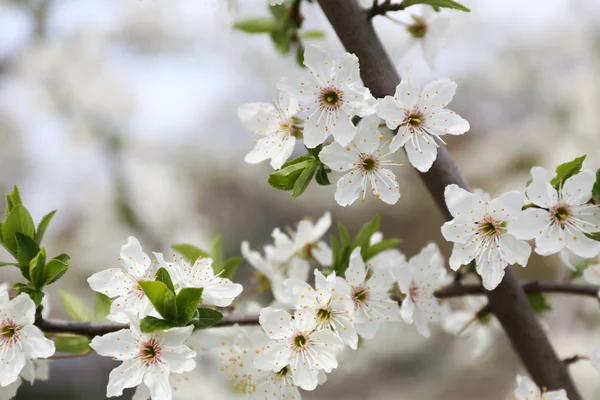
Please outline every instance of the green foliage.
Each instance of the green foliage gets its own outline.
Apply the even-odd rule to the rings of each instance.
[[[44,276],[45,280],[44,285],[49,285],[57,280],[62,277],[69,267],[70,263],[70,258],[67,254],[62,254],[57,256],[48,262],[44,268]]]
[[[244,261],[244,257],[235,257],[228,259],[223,265],[222,271],[223,271],[220,276],[223,278],[226,278],[232,280],[240,264]]]
[[[548,301],[547,297],[541,293],[531,293],[527,295],[530,304],[535,313],[539,313],[552,310],[552,308]]]
[[[276,31],[278,27],[277,21],[271,18],[253,18],[236,21],[233,25],[233,29],[239,30],[248,33],[252,34],[261,33],[270,33]]]
[[[221,273],[224,256],[223,242],[221,236],[216,236],[213,240],[211,247],[211,252],[210,254],[213,261],[212,266],[215,274]]]
[[[3,242],[3,246],[16,258],[18,257],[17,236],[19,233],[33,240],[35,236],[35,228],[33,220],[27,209],[22,204],[18,204],[11,208],[6,217],[6,219],[1,228]]]
[[[166,320],[170,322],[176,323],[177,319],[177,306],[175,293],[167,287],[165,283],[158,281],[140,281],[139,284],[142,289],[158,313]]]
[[[172,249],[186,258],[192,265],[196,260],[200,258],[206,258],[210,255],[196,246],[189,244],[172,244]]]
[[[170,275],[166,269],[161,267],[157,272],[156,275],[156,280],[165,284],[170,291],[174,292],[175,290],[172,280],[170,276]]]
[[[210,327],[215,325],[222,320],[223,316],[219,311],[213,309],[207,308],[199,308],[193,318],[192,321],[196,329],[201,329]]]
[[[56,352],[68,353],[79,354],[91,352],[91,348],[89,346],[90,340],[87,336],[73,335],[62,335],[53,338],[54,343],[56,348]]]
[[[144,318],[140,322],[140,328],[143,333],[153,333],[151,332],[166,330],[175,327],[175,325],[165,320],[149,316]]]
[[[112,301],[109,297],[101,293],[96,293],[95,316],[96,321],[102,321],[106,319],[106,317],[110,312],[111,305]]]
[[[54,210],[44,216],[38,225],[37,232],[36,230],[35,236],[35,240],[38,245],[40,245],[46,230],[49,224],[56,212],[56,210]]]
[[[564,183],[567,179],[577,174],[581,171],[583,164],[584,160],[586,159],[586,155],[582,155],[584,156],[575,159],[569,162],[564,163],[560,165],[556,168],[556,175],[550,182],[552,186],[558,189],[560,185]]]
[[[300,37],[304,39],[324,39],[326,35],[324,31],[320,30],[309,30],[300,33]]]
[[[596,204],[600,205],[600,170],[599,168],[596,172],[596,180],[593,187],[592,193],[592,197]]]
[[[44,286],[45,280],[44,273],[44,269],[46,261],[46,253],[43,247],[36,256],[30,261],[29,266],[29,272],[30,280],[35,288],[40,288]]]
[[[317,168],[316,175],[316,180],[319,185],[324,185],[322,186],[330,185],[331,183],[328,177],[328,173],[332,172],[331,171],[328,167],[323,164],[322,164]]]
[[[294,198],[298,197],[307,189],[315,174],[319,164],[316,159],[312,159],[314,160],[305,168],[303,170],[296,181],[292,190],[292,197]]]
[[[22,201],[18,187],[15,185],[13,188],[13,192],[11,193],[7,193],[6,196],[6,209],[5,214],[7,215],[11,212],[14,207],[18,205],[22,205]]]
[[[37,244],[32,238],[21,233],[16,233],[15,236],[18,250],[17,251],[17,258],[18,264],[24,277],[29,280],[29,265],[32,259],[39,253],[40,249]]]
[[[438,8],[447,8],[454,9],[466,12],[470,12],[470,9],[463,5],[453,0],[404,0],[400,5],[401,7],[406,8],[414,5],[421,4],[426,4],[432,6],[437,11]]]
[[[292,196],[295,198],[299,196],[306,190],[314,176],[319,184],[324,185],[330,184],[327,174],[332,171],[319,160],[319,154],[323,146],[320,145],[312,149],[307,149],[308,154],[299,157],[284,164],[279,170],[272,172],[269,176],[268,183],[277,189],[287,191],[292,191]]]
[[[78,321],[93,321],[93,316],[85,304],[77,297],[63,290],[59,290],[59,296],[64,307],[67,312],[72,319]]]
[[[593,260],[594,259],[581,259],[574,266],[575,270],[569,270],[568,274],[569,274],[570,279],[575,279],[583,276],[583,274],[585,270]]]
[[[395,247],[403,241],[401,239],[391,238],[372,245],[370,243],[371,236],[380,230],[380,218],[378,214],[372,220],[363,225],[353,241],[344,225],[338,222],[339,239],[335,236],[331,234],[330,241],[330,246],[333,254],[332,269],[339,276],[344,276],[345,272],[349,265],[350,255],[355,248],[361,247],[361,255],[365,262],[384,251]]]
[[[201,301],[203,290],[202,288],[183,288],[177,296],[176,299],[178,316],[177,314],[177,322],[181,325],[187,325],[194,316]]]

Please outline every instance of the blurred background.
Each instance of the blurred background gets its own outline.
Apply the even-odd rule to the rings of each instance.
[[[353,232],[379,211],[384,235],[404,238],[401,250],[411,257],[430,240],[439,243],[447,256],[450,249],[438,230],[444,221],[411,165],[397,172],[402,195],[395,207],[373,200],[343,208],[334,202],[335,184],[324,188],[313,183],[299,200],[267,186],[268,164],[247,165],[242,158],[253,146],[253,138],[237,119],[237,107],[242,103],[273,100],[279,76],[299,72],[294,56],[280,56],[266,35],[250,35],[230,29],[235,19],[269,15],[265,0],[137,0],[0,0],[0,192],[18,184],[25,203],[37,221],[50,210],[59,209],[45,240],[50,254],[69,253],[73,264],[67,276],[49,288],[53,317],[66,318],[56,291],[64,288],[93,305],[94,294],[85,281],[92,273],[116,265],[120,247],[130,234],[139,238],[146,251],[169,252],[172,243],[189,242],[206,248],[216,233],[224,236],[229,256],[239,255],[239,243],[246,239],[257,249],[268,243],[273,227],[291,225],[304,216],[316,218],[329,210]],[[495,195],[507,190],[523,189],[533,164],[551,168],[587,152],[589,168],[600,167],[600,3],[593,0],[463,0],[473,12],[444,11],[451,24],[433,71],[423,60],[418,47],[394,60],[401,72],[409,65],[421,85],[445,75],[460,85],[450,108],[471,122],[471,132],[449,140],[448,147],[471,185]],[[474,360],[466,343],[437,330],[428,341],[409,326],[398,324],[389,327],[357,353],[349,351],[326,385],[302,394],[305,399],[500,400],[512,398],[515,374],[524,371],[501,333],[487,355]],[[21,387],[17,399],[103,399],[112,362],[93,355],[83,358],[52,361],[51,380]],[[597,299],[554,296],[553,310],[541,316],[560,355],[566,357],[600,347],[600,310]],[[179,391],[185,399],[227,399],[229,395],[214,366],[205,360],[196,371],[193,388]],[[344,51],[316,4],[302,5],[306,29],[324,29],[326,38],[314,41],[337,57]],[[532,257],[528,268],[516,271],[524,278],[561,279],[566,271],[558,258]],[[570,368],[585,399],[600,399],[600,373],[582,361]],[[374,23],[390,53],[395,55],[409,36],[404,28],[380,16]],[[17,269],[0,268],[0,281],[18,282]],[[236,279],[246,284],[251,273],[249,264],[243,264]],[[413,9],[393,17],[409,21]],[[10,256],[0,250],[2,261]]]

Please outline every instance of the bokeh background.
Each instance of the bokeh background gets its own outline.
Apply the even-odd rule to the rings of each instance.
[[[268,14],[265,0],[239,0],[234,8],[223,0],[0,0],[0,192],[18,184],[26,204],[37,221],[49,210],[59,209],[45,240],[50,254],[70,253],[73,265],[66,277],[49,288],[53,317],[66,317],[56,292],[61,288],[79,296],[92,306],[94,295],[84,280],[94,272],[117,264],[118,250],[130,234],[139,238],[146,250],[169,252],[171,243],[186,242],[207,247],[214,234],[224,236],[229,256],[239,255],[239,242],[249,240],[256,249],[267,243],[273,227],[291,225],[304,216],[317,217],[329,210],[353,231],[379,211],[385,236],[403,237],[402,251],[411,256],[429,241],[437,241],[448,256],[450,248],[439,232],[443,221],[414,169],[405,166],[398,174],[402,197],[394,207],[372,200],[343,209],[333,199],[334,187],[311,186],[299,200],[267,186],[268,164],[246,165],[242,156],[253,147],[253,139],[237,119],[237,106],[247,102],[273,100],[279,76],[299,71],[293,56],[280,56],[266,35],[249,35],[231,29],[232,20]],[[433,70],[423,61],[418,47],[394,61],[401,72],[409,65],[420,84],[445,75],[460,84],[451,108],[471,122],[471,131],[462,137],[451,137],[447,146],[471,184],[492,193],[524,188],[530,167],[539,164],[549,169],[586,152],[588,168],[600,167],[600,3],[594,0],[463,0],[473,11],[469,14],[447,11],[451,27]],[[419,336],[411,326],[393,324],[358,352],[344,353],[341,364],[325,385],[305,395],[305,399],[509,400],[520,365],[502,334],[485,357],[473,359],[465,342],[437,330],[429,341]],[[84,358],[52,361],[51,381],[22,386],[17,399],[102,399],[112,362],[92,355]],[[597,300],[554,296],[553,310],[541,316],[560,355],[566,357],[600,346],[600,308]],[[226,399],[229,395],[213,364],[201,362],[192,388],[180,391],[185,399]],[[316,4],[303,4],[306,29],[323,29],[327,38],[313,41],[339,57],[344,51]],[[516,271],[525,278],[561,279],[566,271],[558,258],[533,257],[527,269]],[[600,399],[600,373],[583,361],[570,368],[586,400]],[[395,55],[409,34],[400,26],[380,17],[374,21],[389,52]],[[19,277],[16,270],[0,268],[0,281],[17,282]],[[247,284],[251,267],[244,263],[237,278]],[[411,12],[396,13],[397,19],[409,20]]]

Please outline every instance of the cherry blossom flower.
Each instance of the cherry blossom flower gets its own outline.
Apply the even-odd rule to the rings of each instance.
[[[151,259],[143,252],[140,244],[136,238],[129,236],[127,244],[121,247],[120,259],[121,267],[113,268],[95,273],[87,280],[92,290],[105,295],[113,299],[107,319],[118,322],[124,323],[128,322],[127,312],[142,318],[146,316],[153,310],[153,306],[140,287],[139,282],[155,280],[155,268]]]
[[[370,339],[374,338],[382,322],[399,321],[398,304],[389,298],[388,292],[395,280],[390,269],[380,268],[367,269],[360,252],[360,246],[353,250],[350,257],[349,266],[345,273],[345,278],[351,289],[350,296],[354,304],[355,310],[355,315],[354,319],[355,327],[360,336],[366,339]]]
[[[286,92],[280,92],[279,101],[274,104],[266,103],[252,103],[239,106],[238,115],[242,123],[253,133],[262,136],[256,142],[255,148],[247,154],[244,160],[248,163],[255,164],[271,158],[271,166],[275,169],[279,169],[289,158],[293,151],[299,129],[293,117],[299,111],[298,102],[290,97]]]
[[[378,115],[385,120],[388,128],[399,130],[390,143],[390,150],[395,151],[402,147],[406,150],[409,160],[413,166],[422,172],[428,172],[437,157],[438,142],[446,144],[441,137],[445,135],[461,135],[470,129],[469,123],[453,111],[445,108],[453,99],[457,87],[456,83],[445,78],[429,83],[419,93],[419,87],[412,77],[409,70],[397,87],[394,96],[387,96],[383,99],[379,99],[379,110]]]
[[[290,374],[294,384],[305,390],[314,390],[318,383],[319,371],[330,372],[337,367],[336,352],[343,346],[342,342],[336,334],[330,330],[316,330],[318,322],[312,313],[302,309],[296,311],[293,317],[285,311],[268,307],[261,310],[259,321],[264,331],[271,340],[254,360],[254,367],[263,370],[284,373],[285,378]]]
[[[124,389],[135,387],[143,383],[149,389],[152,400],[172,400],[172,390],[169,378],[171,374],[180,374],[193,370],[197,364],[194,359],[196,352],[191,350],[185,343],[193,331],[193,326],[178,328],[147,334],[141,332],[137,318],[129,313],[130,323],[130,329],[124,329],[101,336],[97,336],[91,341],[90,345],[99,355],[113,358],[124,362],[118,367],[110,372],[106,397],[122,396]]]
[[[277,254],[281,255],[283,260],[287,260],[290,257],[297,256],[307,260],[315,259],[321,266],[330,266],[332,262],[332,254],[331,250],[326,242],[321,240],[331,225],[331,214],[327,211],[315,224],[310,218],[304,218],[298,223],[295,231],[288,230],[289,236],[277,229],[274,230],[273,235],[275,241],[275,245],[279,250]]]
[[[519,239],[535,239],[536,246],[535,251],[541,255],[548,255],[556,253],[565,248],[579,256],[589,258],[597,256],[600,252],[600,242],[589,238],[585,235],[600,231],[600,206],[588,203],[592,196],[592,190],[595,180],[595,175],[592,171],[584,170],[568,179],[556,189],[549,183],[546,170],[541,167],[532,167],[531,174],[533,179],[527,191],[527,196],[535,206],[524,210],[518,220],[509,227],[509,232]]]
[[[191,265],[182,257],[171,263],[166,263],[161,254],[156,253],[155,256],[160,264],[165,266],[170,273],[177,292],[183,288],[203,288],[202,297],[202,304],[223,307],[229,306],[237,296],[241,293],[243,289],[242,285],[233,282],[226,278],[221,278],[215,274],[212,266],[213,260],[210,258],[200,258]]]
[[[586,268],[583,272],[583,278],[589,283],[593,285],[600,285],[600,255],[589,262],[588,266]],[[600,299],[600,290],[598,293]]]
[[[448,333],[466,338],[466,349],[474,358],[478,358],[484,355],[488,349],[492,346],[495,340],[496,334],[500,331],[501,327],[497,319],[492,315],[487,315],[481,318],[476,314],[486,306],[488,302],[486,296],[470,296],[463,299],[465,307],[459,310],[455,310],[444,318],[442,328]]]
[[[400,264],[406,261],[406,257],[401,251],[396,248],[390,248],[378,254],[369,260],[369,267],[375,271],[381,268],[388,269],[392,268],[396,265]],[[383,239],[383,234],[380,232],[375,232],[370,239],[370,247],[382,241]]]
[[[565,390],[551,391],[549,392],[544,389],[542,390],[528,377],[519,375],[517,378],[517,387],[514,392],[515,400],[568,400]]]
[[[36,305],[28,295],[23,293],[11,300],[7,291],[0,293],[0,387],[5,387],[20,379],[19,375],[31,376],[32,365],[29,361],[52,356],[56,350],[53,342],[45,337],[42,331],[34,325]]]
[[[344,147],[355,137],[356,129],[351,118],[357,115],[363,117],[374,113],[375,101],[370,92],[362,83],[359,73],[359,61],[355,55],[347,53],[343,55],[339,61],[333,61],[327,53],[315,46],[308,46],[305,51],[304,62],[310,73],[298,79],[282,78],[278,84],[278,88],[288,92],[292,98],[297,99],[300,103],[302,114],[306,114],[304,125],[304,144],[309,148],[313,148],[324,142],[330,134]]]
[[[310,318],[317,320],[317,330],[328,329],[336,333],[344,343],[354,349],[358,346],[358,335],[353,325],[354,306],[350,296],[350,287],[344,279],[336,276],[335,272],[326,278],[319,270],[315,269],[315,290],[306,282],[290,279],[284,282],[284,287],[291,293],[293,306],[297,309],[306,309]]]
[[[445,309],[433,293],[447,282],[447,274],[444,266],[444,262],[438,246],[434,243],[430,243],[415,256],[392,269],[393,276],[397,279],[400,291],[407,296],[402,302],[400,313],[404,321],[410,324],[414,324],[418,332],[425,337],[430,337],[429,323],[439,323],[445,315]]]
[[[394,151],[388,151],[389,142],[385,140],[378,130],[379,118],[375,115],[364,118],[358,125],[358,132],[353,142],[346,146],[337,143],[333,143],[327,146],[320,152],[319,157],[322,162],[334,171],[347,172],[344,176],[338,180],[335,198],[339,205],[346,206],[351,204],[360,197],[365,201],[367,193],[371,192],[378,198],[388,204],[395,204],[400,197],[399,187],[394,173],[385,167],[402,165],[395,161]]]
[[[513,236],[507,228],[519,217],[524,201],[524,197],[522,193],[516,191],[508,192],[489,202],[484,200],[481,195],[469,192],[453,184],[446,187],[445,194],[446,203],[451,215],[455,217],[452,221],[446,222],[442,227],[442,233],[446,240],[455,243],[450,260],[450,267],[456,271],[463,265],[475,260],[477,273],[483,278],[483,286],[488,290],[494,290],[502,280],[505,274],[504,270],[508,265],[517,263],[524,267],[527,263],[532,249],[524,240],[520,240]]]
[[[40,381],[47,381],[49,378],[49,371],[50,361],[41,359],[37,360],[27,360],[25,366],[21,372],[19,377],[12,383],[4,387],[0,387],[0,400],[10,400],[14,398],[24,380],[32,384],[37,380]]]

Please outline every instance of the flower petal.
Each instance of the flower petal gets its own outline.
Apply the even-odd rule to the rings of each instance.
[[[327,130],[332,134],[336,142],[340,143],[343,147],[347,145],[355,138],[357,132],[357,128],[352,121],[352,117],[340,111],[337,116],[331,113],[328,119],[328,126]]]
[[[88,284],[90,285],[91,289],[112,298],[126,295],[130,290],[132,283],[132,279],[120,268],[114,268],[101,271],[96,273],[87,279]]]
[[[27,293],[22,293],[10,301],[7,310],[3,310],[7,318],[11,320],[18,325],[32,325],[35,320],[35,312],[36,306]],[[0,316],[2,313],[0,310]]]
[[[526,193],[528,198],[537,206],[548,209],[558,202],[558,196],[556,190],[552,187],[547,178],[547,172],[544,168],[535,166],[531,169],[532,181]]]
[[[536,247],[535,251],[539,254],[545,256],[553,254],[558,252],[563,249],[566,243],[565,236],[565,232],[559,227],[555,224],[550,225],[550,226],[543,230],[542,234],[538,235],[536,238]]]
[[[277,131],[280,116],[273,104],[256,102],[242,105],[238,109],[238,116],[243,125],[254,134],[271,134]]]
[[[185,346],[181,346],[174,348],[163,348],[161,352],[161,359],[165,361],[169,366],[170,371],[174,373],[179,374],[192,371],[196,366],[196,362],[194,359],[196,352],[191,350]]]
[[[334,171],[346,171],[355,167],[359,160],[359,155],[356,150],[350,147],[344,147],[335,141],[333,144],[325,146],[319,154],[319,159],[326,165]]]
[[[563,201],[570,205],[575,206],[585,204],[592,198],[592,188],[596,180],[596,174],[590,170],[582,170],[581,172],[567,179],[564,183],[561,193]]]
[[[384,203],[392,205],[396,203],[399,200],[400,196],[399,186],[395,179],[395,175],[389,170],[384,168],[380,168],[374,172],[371,184],[374,185],[374,192],[377,197],[381,199]]]
[[[471,193],[455,184],[446,186],[444,194],[448,209],[452,216],[457,217],[461,215],[467,215],[474,221],[480,220],[484,215],[486,211],[484,200],[477,194]]]
[[[102,336],[95,336],[92,340],[89,346],[102,356],[115,358],[119,360],[128,360],[134,358],[137,354],[137,340],[130,329],[123,329],[116,332],[109,333]]]
[[[355,172],[358,170],[353,170],[342,177],[338,180],[337,185],[337,189],[335,193],[334,197],[338,204],[342,206],[346,206],[351,204],[358,199],[360,195],[362,190],[362,180],[360,176]]]
[[[292,328],[292,320],[291,316],[288,312],[281,310],[276,310],[270,307],[261,309],[260,313],[259,322],[261,326],[270,338],[277,339],[285,338],[291,335]]]
[[[497,220],[502,221],[509,221],[518,216],[522,211],[522,209],[525,199],[524,195],[520,192],[516,191],[511,191],[505,193],[489,202],[488,205],[488,213]]]
[[[401,124],[402,124],[405,118],[407,110],[400,108],[396,100],[391,96],[387,96],[382,99],[378,99],[378,114],[381,118],[385,120],[386,124],[389,129],[395,129]]]
[[[26,361],[24,353],[17,344],[14,343],[10,344],[4,344],[0,350],[0,386],[5,387],[19,379],[19,374],[24,367],[25,367]]]
[[[35,326],[31,325],[27,325],[22,327],[20,331],[20,342],[26,357],[29,358],[47,358],[53,355],[55,351],[55,346],[53,341],[46,338],[41,330]]]
[[[427,109],[425,110],[444,108],[451,102],[456,92],[457,84],[447,78],[443,78],[427,84],[423,89],[420,95],[416,106],[420,109]]]
[[[334,67],[334,63],[329,54],[316,45],[310,45],[306,47],[304,55],[304,64],[322,85],[334,82],[329,81],[332,76]]]
[[[143,380],[145,385],[148,387],[152,400],[172,400],[172,390],[169,379],[170,370],[160,363],[156,363],[148,368]]]
[[[148,270],[151,265],[151,261],[147,254],[144,253],[140,244],[136,238],[131,236],[126,244],[121,247],[121,262],[128,274],[134,277],[148,277]]]
[[[427,128],[434,134],[441,136],[448,134],[453,135],[462,135],[470,129],[470,123],[451,110],[446,109],[442,109],[430,113],[427,117]]]
[[[404,74],[402,79],[400,83],[397,87],[394,95],[394,99],[398,107],[407,110],[412,110],[417,103],[419,99],[419,92],[420,92],[418,84],[413,80],[411,71],[407,70]]]
[[[531,247],[527,242],[523,240],[519,240],[510,234],[503,234],[500,238],[500,246],[505,260],[510,264],[518,264],[524,267],[527,265],[528,260],[531,253]]]
[[[600,242],[589,238],[581,232],[575,232],[570,234],[565,232],[566,244],[566,248],[573,252],[575,254],[581,257],[590,258],[595,257],[600,254]]]
[[[380,146],[382,136],[378,130],[380,118],[374,115],[363,118],[357,126],[357,133],[354,142],[359,151],[364,154],[374,154]]]
[[[352,286],[357,286],[362,284],[365,282],[366,274],[366,267],[361,255],[361,251],[360,247],[356,247],[351,253],[349,262],[349,266],[345,274],[346,281]]]
[[[537,208],[528,208],[520,213],[515,221],[511,222],[507,225],[508,232],[513,235],[518,239],[527,240],[533,239],[542,233],[545,227],[550,223],[551,219],[548,211]]]
[[[407,141],[404,147],[407,153],[410,162],[416,169],[422,172],[427,172],[431,167],[437,156],[437,146],[433,138],[426,134],[413,134],[411,140]]]

